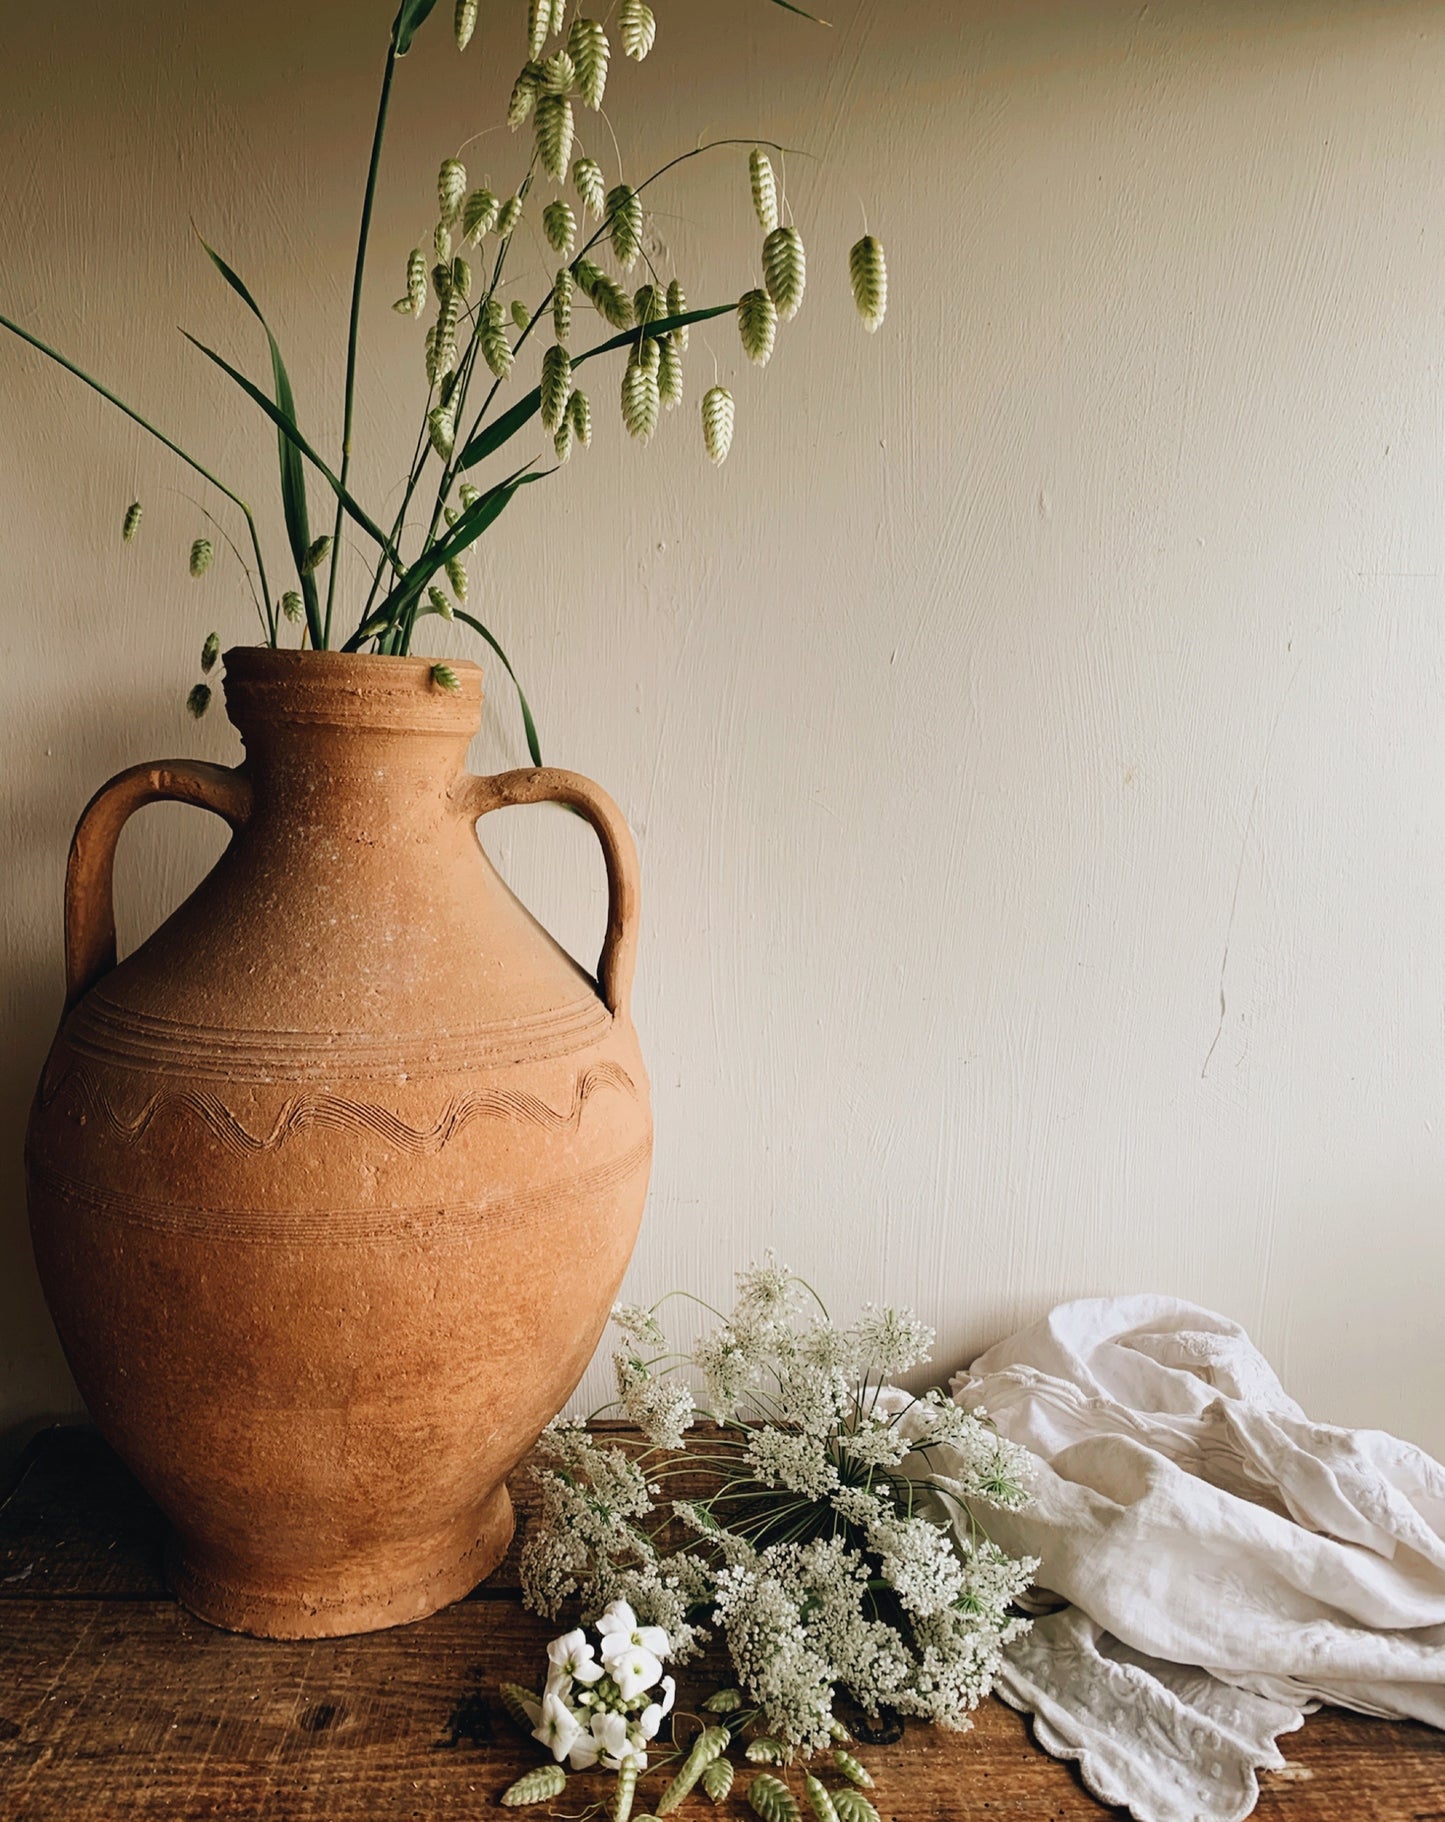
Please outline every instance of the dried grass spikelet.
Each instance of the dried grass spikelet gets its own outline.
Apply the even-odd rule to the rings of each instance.
[[[650,440],[656,429],[660,410],[660,399],[656,372],[641,362],[629,361],[623,372],[621,388],[621,408],[624,423],[630,436],[645,443]]]
[[[681,351],[671,336],[662,336],[653,339],[659,351],[658,377],[659,395],[665,408],[671,410],[681,403],[683,396],[683,372]]]
[[[653,46],[656,30],[655,16],[645,0],[622,0],[617,17],[619,34],[626,56],[640,62],[645,59]]]
[[[460,558],[455,556],[447,560],[445,567],[449,584],[457,601],[465,603],[468,593],[468,580],[467,573]]]
[[[592,421],[589,401],[587,395],[579,390],[574,390],[569,401],[568,416],[578,440],[585,449],[590,446],[592,434]]]
[[[787,1750],[778,1739],[768,1736],[761,1736],[752,1740],[745,1749],[745,1756],[748,1762],[770,1764],[782,1764],[787,1757]]]
[[[574,121],[571,101],[565,94],[545,93],[537,99],[535,114],[536,144],[542,165],[548,176],[560,182],[566,174],[574,137]]]
[[[660,371],[660,342],[658,337],[647,336],[642,338],[639,344],[635,349],[631,358],[655,375]]]
[[[521,217],[523,205],[520,196],[514,195],[501,204],[495,229],[499,237],[504,239],[511,235]]]
[[[675,277],[667,286],[666,301],[666,313],[668,317],[685,314],[687,306],[685,294],[679,281]],[[687,352],[689,337],[689,327],[684,325],[670,333],[681,352]]]
[[[641,197],[627,184],[618,184],[606,194],[605,211],[608,218],[608,232],[613,252],[624,270],[630,270],[640,254],[643,222]]]
[[[484,360],[495,377],[504,378],[510,373],[513,362],[513,350],[505,332],[504,316],[500,300],[489,298],[483,308],[478,331],[478,335]]]
[[[325,562],[332,548],[332,538],[328,535],[322,535],[313,540],[304,554],[300,566],[301,575],[305,576],[313,574]]]
[[[457,220],[467,189],[467,172],[461,161],[455,158],[446,158],[439,168],[437,186],[440,214],[442,221],[449,224]]]
[[[567,7],[567,0],[552,0],[549,31],[551,35],[559,35],[563,28]]]
[[[663,312],[663,299],[657,288],[651,282],[642,286],[634,293],[633,304],[634,320],[641,327],[660,319]]]
[[[595,20],[578,17],[573,22],[568,39],[568,51],[574,66],[580,94],[586,105],[595,110],[601,107],[610,63],[610,47],[603,25]]]
[[[200,537],[194,540],[190,548],[188,563],[189,573],[193,578],[202,578],[213,562],[214,551],[212,543],[208,538]]]
[[[735,418],[735,408],[731,392],[719,385],[714,385],[704,394],[701,405],[702,426],[706,450],[713,463],[719,467],[726,460],[732,444]]]
[[[433,585],[428,588],[428,601],[432,610],[446,621],[454,621],[454,608],[450,598],[439,588]]]
[[[574,161],[571,173],[572,182],[586,211],[596,218],[600,218],[604,213],[606,192],[604,175],[598,161],[588,156],[583,156]]]
[[[749,359],[759,366],[766,365],[774,350],[778,317],[776,307],[766,290],[756,288],[747,292],[740,298],[737,309],[738,326],[742,346]]]
[[[512,299],[510,306],[510,314],[512,322],[519,332],[528,330],[531,325],[531,318],[530,313],[524,303],[519,299]]]
[[[704,1792],[715,1805],[725,1803],[730,1793],[734,1778],[734,1769],[727,1757],[720,1757],[705,1768],[701,1776],[701,1783]]]
[[[802,302],[806,281],[806,260],[802,239],[794,226],[780,226],[766,236],[763,251],[763,267],[766,288],[776,307],[781,320],[786,321],[795,316]]]
[[[776,180],[769,156],[760,148],[754,148],[749,157],[750,182],[755,212],[765,234],[770,233],[779,226],[778,202]]]
[[[573,60],[567,50],[559,49],[547,57],[541,64],[542,86],[545,92],[560,94],[568,94],[576,84],[577,74]]]
[[[440,303],[444,304],[452,289],[452,272],[450,262],[443,264],[439,262],[433,266],[431,273],[431,281]]]
[[[544,234],[551,248],[564,258],[569,257],[575,244],[577,223],[573,210],[565,201],[558,199],[548,204],[543,211],[542,222]]]
[[[470,508],[481,496],[480,490],[472,483],[464,481],[459,488],[459,497],[464,510]]]
[[[887,275],[885,258],[881,244],[873,235],[864,235],[849,251],[849,273],[855,303],[867,331],[872,334],[881,326],[887,311]]]
[[[533,59],[523,66],[515,81],[510,95],[506,117],[508,126],[515,132],[524,123],[530,114],[539,91],[541,79],[540,65]]]
[[[122,531],[123,542],[128,543],[134,539],[141,523],[143,508],[139,501],[133,501],[127,508],[123,518]]]
[[[561,1794],[566,1784],[566,1774],[561,1765],[544,1763],[519,1777],[503,1794],[499,1800],[502,1805],[510,1807],[529,1805],[551,1799]]]
[[[433,243],[436,260],[443,265],[449,263],[452,255],[452,238],[449,226],[444,222],[439,222],[434,230]]]
[[[206,638],[201,649],[200,666],[203,673],[210,673],[219,658],[220,646],[219,635],[213,631]]]
[[[408,257],[406,273],[406,293],[412,314],[419,314],[425,307],[427,300],[427,261],[420,247],[412,250]]]
[[[297,590],[286,590],[281,597],[280,606],[283,616],[291,623],[298,623],[303,619],[304,610],[302,598]]]
[[[454,15],[454,36],[459,51],[465,51],[475,29],[478,13],[478,0],[456,0]]]
[[[429,375],[433,380],[450,373],[457,363],[457,332],[461,303],[457,295],[449,291],[442,303],[435,329],[435,339],[430,345],[433,358]]]
[[[462,256],[458,255],[453,258],[450,273],[450,287],[460,298],[465,299],[470,295],[472,279],[472,271],[468,262]]]
[[[831,1796],[827,1789],[813,1773],[805,1771],[804,1776],[805,1791],[816,1822],[840,1822],[839,1816]]]
[[[574,267],[578,285],[601,316],[615,328],[624,329],[631,327],[632,317],[631,300],[620,286],[592,262],[584,258],[575,262]]]
[[[842,1788],[833,1793],[833,1802],[840,1822],[880,1822],[879,1813],[861,1791],[850,1788]]]
[[[455,445],[455,421],[453,412],[444,404],[431,409],[427,417],[428,436],[432,447],[443,461],[449,460]]]
[[[483,187],[471,192],[462,209],[461,224],[465,238],[476,245],[495,226],[500,206],[499,199],[487,188]]]
[[[763,1822],[800,1822],[800,1811],[796,1799],[785,1783],[773,1773],[762,1773],[753,1779],[746,1794],[750,1805]]]
[[[432,665],[430,673],[430,681],[437,687],[450,692],[460,692],[460,681],[454,669],[446,663],[440,662]]]
[[[206,713],[212,699],[211,687],[204,683],[197,683],[189,691],[186,700],[186,707],[193,718],[199,719]]]
[[[533,62],[539,58],[552,28],[552,0],[528,0],[528,56]]]
[[[434,386],[440,374],[438,361],[437,334],[437,326],[433,324],[427,328],[424,346],[425,352],[425,369],[429,383]]]
[[[864,1788],[872,1788],[875,1780],[854,1754],[840,1747],[835,1749],[833,1754],[834,1762],[839,1771],[854,1785]]]
[[[499,1697],[509,1717],[524,1734],[530,1735],[535,1722],[529,1709],[540,1710],[542,1700],[531,1691],[513,1682],[503,1681],[498,1686]]]
[[[608,1822],[630,1822],[635,1797],[638,1778],[638,1765],[636,1759],[629,1757],[621,1766],[618,1772],[613,1795],[608,1812]]]
[[[540,381],[541,417],[546,430],[555,432],[564,419],[572,390],[571,363],[567,351],[557,343],[545,350],[542,362]]]
[[[563,465],[571,458],[574,440],[574,431],[570,414],[565,414],[553,435],[553,443],[558,462]]]
[[[552,312],[554,336],[559,343],[564,343],[570,338],[572,313],[573,278],[569,268],[563,266],[556,275],[552,295]]]

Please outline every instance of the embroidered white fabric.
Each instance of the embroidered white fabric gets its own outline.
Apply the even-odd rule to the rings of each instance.
[[[952,1382],[959,1403],[988,1411],[1001,1433],[1036,1456],[1033,1505],[1018,1513],[990,1512],[987,1529],[1006,1550],[1042,1558],[1039,1587],[1058,1598],[1010,1653],[999,1694],[1034,1717],[1035,1739],[1054,1756],[1076,1760],[1086,1785],[1105,1802],[1128,1808],[1139,1822],[1241,1822],[1258,1800],[1257,1771],[1285,1765],[1276,1741],[1321,1702],[1445,1727],[1445,1469],[1416,1447],[1381,1432],[1311,1423],[1237,1324],[1192,1304],[1153,1295],[1073,1301],[986,1352]]]

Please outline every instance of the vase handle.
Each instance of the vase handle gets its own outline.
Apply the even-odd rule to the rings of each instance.
[[[132,813],[147,804],[165,799],[195,804],[220,816],[234,829],[245,823],[251,808],[251,784],[242,771],[204,762],[169,760],[136,765],[116,775],[97,792],[80,817],[70,845],[65,888],[65,955],[67,1012],[117,962],[113,894],[114,857],[120,832]]]
[[[597,971],[598,992],[614,1017],[628,1018],[637,949],[640,909],[640,870],[633,837],[617,804],[601,787],[580,774],[557,768],[524,768],[490,777],[470,776],[466,782],[465,810],[475,820],[495,809],[547,801],[565,803],[580,812],[596,832],[604,852],[609,894],[607,927]]]

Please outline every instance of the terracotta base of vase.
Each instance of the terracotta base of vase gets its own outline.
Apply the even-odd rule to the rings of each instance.
[[[369,1563],[364,1553],[350,1551],[335,1571],[277,1577],[260,1564],[202,1550],[174,1535],[169,1541],[166,1560],[167,1580],[182,1605],[199,1618],[226,1630],[272,1639],[323,1638],[381,1630],[420,1620],[464,1596],[497,1567],[506,1553],[516,1525],[507,1487],[502,1486],[459,1524],[421,1550],[403,1555],[393,1550]]]

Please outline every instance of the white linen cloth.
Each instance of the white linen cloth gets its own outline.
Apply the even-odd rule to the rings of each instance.
[[[1052,1754],[1076,1760],[1087,1787],[1145,1822],[1239,1822],[1257,1802],[1256,1771],[1286,1764],[1275,1742],[1321,1702],[1445,1727],[1445,1469],[1417,1448],[1381,1432],[1311,1423],[1236,1323],[1176,1299],[1147,1295],[1071,1302],[983,1354],[951,1383],[958,1403],[987,1410],[1002,1434],[1037,1457],[1032,1504],[1020,1513],[983,1513],[990,1535],[1011,1554],[1039,1556],[1038,1586],[1067,1601],[1012,1647],[998,1693],[1033,1716],[1036,1741]]]

